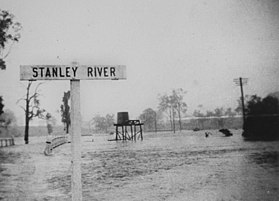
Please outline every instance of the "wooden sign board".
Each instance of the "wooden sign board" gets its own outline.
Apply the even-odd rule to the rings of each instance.
[[[111,80],[126,79],[126,66],[122,65],[79,65],[81,66],[75,65],[20,65],[20,80]]]

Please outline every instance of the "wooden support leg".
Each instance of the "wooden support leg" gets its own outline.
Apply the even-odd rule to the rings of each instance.
[[[142,127],[140,124],[140,132],[141,140],[143,140]]]
[[[125,140],[129,139],[128,138],[127,128],[128,127],[124,126]]]
[[[116,142],[118,139],[118,126],[116,126]]]
[[[134,130],[135,142],[136,140],[136,134],[137,136],[136,129],[136,125],[134,125]]]
[[[131,140],[134,140],[134,136],[132,126],[130,126],[131,136]]]
[[[122,126],[122,139],[125,140],[126,140],[124,130],[124,126],[122,124],[121,128]]]

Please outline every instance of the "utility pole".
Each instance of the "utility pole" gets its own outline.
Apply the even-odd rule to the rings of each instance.
[[[244,98],[243,85],[246,85],[248,82],[248,78],[243,78],[239,77],[241,78],[234,79],[235,84],[238,86],[240,86],[241,94],[242,109],[243,121],[243,125],[244,127],[245,117],[245,109]]]

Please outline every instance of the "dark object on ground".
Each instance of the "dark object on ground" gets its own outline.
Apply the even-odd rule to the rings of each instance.
[[[202,130],[198,128],[194,128],[193,131],[197,131]]]
[[[225,129],[221,129],[218,131],[222,133],[227,137],[234,135],[229,131],[231,130]]]
[[[208,136],[213,134],[209,132],[205,132],[205,137],[207,137],[205,138],[210,137]]]

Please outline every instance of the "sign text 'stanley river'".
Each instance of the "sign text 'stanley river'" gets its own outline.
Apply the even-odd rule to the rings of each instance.
[[[97,65],[87,66],[83,65],[79,66],[55,65],[21,65],[20,68],[20,79],[23,80],[70,80],[74,79],[79,80],[88,80],[101,79],[99,80],[108,79],[126,79],[126,66],[120,65]]]

